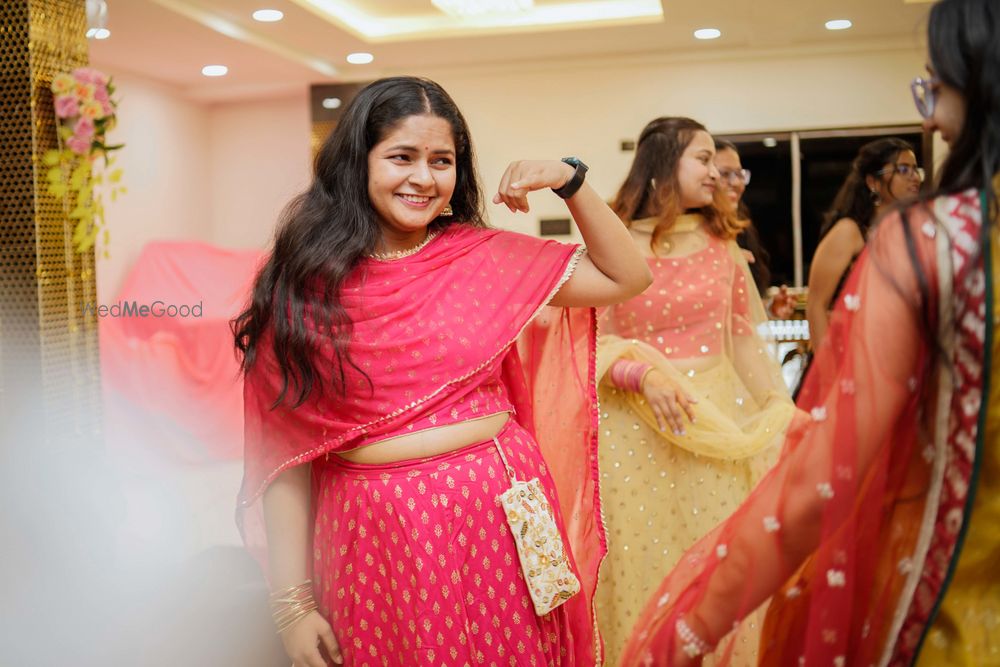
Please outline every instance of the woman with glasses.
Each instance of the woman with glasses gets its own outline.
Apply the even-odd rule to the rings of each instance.
[[[763,299],[771,283],[771,272],[768,264],[769,254],[761,241],[759,232],[751,219],[749,209],[742,198],[751,177],[750,169],[743,168],[737,146],[728,140],[715,138],[716,152],[715,163],[720,175],[720,183],[739,220],[745,221],[746,225],[737,237],[736,242],[744,251],[753,279]],[[769,315],[781,319],[790,317],[794,311],[796,298],[788,293],[786,287],[782,286],[778,292],[766,304]]]
[[[997,205],[1000,174],[1000,7],[995,0],[943,0],[931,7],[928,28],[930,78],[916,80],[913,91],[927,131],[939,131],[951,149],[935,188],[912,203],[897,205],[872,231],[834,309],[825,341],[819,350],[798,405],[810,413],[790,426],[780,461],[734,514],[688,551],[648,602],[626,651],[625,664],[688,667],[714,650],[716,664],[725,663],[733,647],[731,631],[765,600],[771,599],[761,639],[761,665],[932,666],[996,665],[1000,591],[1000,339],[1000,212]]]
[[[810,269],[806,312],[813,349],[819,346],[827,331],[829,312],[837,298],[852,265],[862,250],[869,230],[874,221],[897,202],[917,195],[923,180],[923,170],[917,166],[916,156],[910,144],[898,138],[884,138],[864,144],[852,163],[850,172],[837,194],[831,208],[827,213]]]
[[[602,568],[597,601],[600,626],[605,639],[609,665],[615,665],[652,584],[665,574],[684,551],[737,505],[776,458],[776,446],[794,411],[777,364],[769,355],[755,328],[767,318],[744,256],[734,240],[746,223],[736,217],[719,182],[714,140],[701,124],[687,118],[658,118],[647,125],[638,140],[634,163],[611,205],[627,227],[655,278],[645,293],[608,309],[602,318],[597,365],[601,414],[599,457],[604,511],[609,540],[609,556]],[[752,662],[754,643],[748,638],[745,661]]]
[[[746,221],[746,225],[737,237],[737,244],[746,251],[751,273],[759,291],[762,295],[770,285],[770,271],[768,265],[768,253],[761,242],[759,234],[750,217],[749,210],[742,198],[751,177],[750,170],[743,168],[737,146],[728,140],[715,138],[716,149],[715,164],[719,171],[721,187],[737,216],[741,220]]]

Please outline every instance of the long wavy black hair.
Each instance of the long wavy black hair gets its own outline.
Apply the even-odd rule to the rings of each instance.
[[[934,76],[960,93],[964,100],[966,109],[961,131],[951,146],[949,154],[941,168],[937,186],[917,196],[922,205],[937,196],[955,194],[974,188],[982,190],[987,197],[987,216],[981,229],[980,254],[989,242],[992,227],[997,224],[997,199],[991,182],[1000,171],[1000,4],[993,0],[941,0],[931,8],[928,27],[928,46],[930,63]],[[911,225],[907,223],[909,206],[904,203],[899,206],[907,252],[914,270],[920,294],[920,308],[925,335],[939,352],[941,347],[934,334],[930,281],[919,259]]]
[[[913,146],[904,140],[898,138],[890,137],[869,142],[863,145],[852,162],[850,172],[838,191],[830,208],[825,215],[820,237],[824,237],[838,221],[844,218],[849,218],[855,221],[866,238],[873,222],[876,206],[867,183],[867,177],[880,178],[878,174],[886,165],[895,163],[901,153],[905,151],[915,152]]]
[[[248,307],[231,322],[242,370],[247,373],[258,358],[259,347],[268,332],[272,335],[273,352],[282,376],[282,388],[274,403],[275,407],[287,399],[293,407],[302,404],[318,384],[321,391],[327,378],[335,396],[346,394],[346,366],[361,370],[351,362],[347,348],[353,326],[339,299],[342,282],[366,255],[374,251],[382,234],[368,194],[368,156],[373,147],[405,119],[415,115],[433,115],[450,123],[456,151],[456,186],[450,202],[454,216],[435,220],[431,227],[440,229],[450,224],[484,226],[482,194],[468,125],[454,101],[435,81],[412,77],[395,77],[378,80],[362,89],[348,106],[341,119],[316,156],[313,180],[307,190],[293,199],[283,211],[270,257],[257,275]],[[333,367],[317,366],[314,346],[321,340],[329,340],[333,346]]]
[[[991,210],[996,209],[996,197],[991,186],[992,179],[1000,170],[1000,4],[993,0],[943,0],[931,7],[928,30],[928,45],[930,62],[936,77],[959,92],[966,103],[966,114],[961,132],[952,145],[947,159],[940,171],[940,179],[934,195],[958,193],[972,187],[985,189]]]

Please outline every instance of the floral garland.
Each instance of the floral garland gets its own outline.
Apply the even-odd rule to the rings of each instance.
[[[117,102],[113,97],[115,90],[108,75],[91,68],[78,68],[70,74],[62,73],[55,76],[51,86],[54,97],[55,113],[59,123],[57,130],[59,149],[45,152],[43,160],[48,169],[47,176],[49,193],[61,199],[68,220],[75,221],[72,241],[78,252],[84,252],[95,246],[98,235],[102,233],[103,255],[108,257],[109,232],[106,225],[102,193],[107,192],[113,202],[127,190],[121,184],[122,168],[112,169],[115,159],[108,154],[124,145],[108,145],[106,134],[115,126]],[[98,165],[97,158],[103,158],[103,166]]]

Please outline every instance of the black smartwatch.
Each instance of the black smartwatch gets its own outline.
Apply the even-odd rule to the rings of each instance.
[[[574,167],[575,171],[572,177],[558,189],[553,188],[553,192],[562,199],[570,199],[580,188],[584,182],[588,166],[576,157],[563,157],[562,161]]]

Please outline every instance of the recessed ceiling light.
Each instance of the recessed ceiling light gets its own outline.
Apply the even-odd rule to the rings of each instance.
[[[341,98],[336,97],[328,97],[323,99],[321,105],[322,103],[323,108],[331,110],[339,108],[342,104]]]
[[[347,62],[353,64],[368,64],[374,61],[374,57],[371,53],[363,52],[350,53],[346,58]]]
[[[853,24],[850,20],[845,19],[829,20],[825,24],[826,29],[831,30],[845,30],[851,28]]]
[[[100,40],[108,39],[111,35],[111,31],[106,28],[99,28],[94,30],[91,36],[95,39]]]
[[[208,65],[202,68],[202,74],[205,76],[212,77],[225,76],[228,72],[228,67],[221,65]]]
[[[775,138],[771,137],[767,137],[762,140],[763,146],[770,148],[776,147],[778,142]]]
[[[281,21],[284,15],[280,10],[270,9],[261,9],[253,12],[252,17],[255,20],[261,22],[274,22]]]
[[[713,28],[703,28],[694,31],[694,37],[700,40],[709,40],[719,38],[722,34],[720,30]]]

